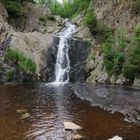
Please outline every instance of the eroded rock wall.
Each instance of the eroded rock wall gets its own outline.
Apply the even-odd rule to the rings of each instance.
[[[70,63],[69,81],[70,82],[74,83],[75,82],[84,82],[86,78],[86,72],[84,67],[85,67],[87,57],[89,52],[88,43],[80,39],[76,38],[70,38],[69,40],[68,38],[69,51],[68,51]],[[54,76],[55,70],[55,66],[57,57],[58,47],[59,42],[60,38],[56,36],[53,38],[53,42],[50,48],[48,49],[47,53],[46,57],[47,55],[46,63],[47,67],[44,69],[47,81],[50,82],[54,81],[55,79],[55,74]]]
[[[136,1],[130,0],[123,0],[125,1],[119,0],[97,0],[99,1],[92,0],[89,6],[89,9],[92,9],[95,14],[96,18],[99,23],[104,25],[112,31],[114,35],[116,40],[117,40],[120,35],[123,35],[125,39],[126,47],[123,51],[124,53],[125,60],[124,65],[127,61],[127,57],[129,50],[133,47],[134,41],[133,36],[134,38],[135,28],[139,25],[140,21],[140,11],[138,5],[136,5]],[[102,45],[92,33],[91,35],[90,29],[89,29],[83,25],[84,14],[82,13],[77,17],[72,20],[77,23],[79,26],[79,31],[76,35],[76,37],[78,37],[88,41],[91,43],[90,52],[87,61],[85,69],[87,73],[87,77],[86,82],[98,83],[117,84],[122,85],[129,84],[133,84],[133,83],[130,83],[129,79],[125,78],[121,72],[117,77],[113,74],[108,74],[104,65],[104,55],[105,55],[102,49]],[[140,81],[138,77],[134,80],[134,86],[140,86],[138,81]],[[119,43],[117,43],[113,45],[113,49],[116,50],[119,48]]]
[[[15,51],[21,52],[25,57],[29,58],[34,62],[36,63],[36,70],[34,75],[31,75],[25,74],[19,70],[15,73],[13,78],[9,80],[12,81],[21,81],[21,82],[25,80],[28,81],[47,81],[46,71],[44,70],[48,69],[48,67],[46,63],[47,59],[48,48],[50,47],[52,42],[54,33],[61,28],[60,24],[63,24],[63,20],[58,16],[53,16],[47,6],[35,5],[31,3],[24,3],[24,17],[18,18],[20,19],[15,19],[9,16],[5,8],[1,5],[0,8],[0,61],[0,82],[5,82],[10,81],[6,79],[9,77],[10,71],[15,71],[15,64],[14,64],[9,60],[10,61],[5,60],[6,48],[9,48]]]

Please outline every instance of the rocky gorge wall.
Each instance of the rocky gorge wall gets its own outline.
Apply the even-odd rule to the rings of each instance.
[[[77,24],[78,30],[73,39],[69,41],[70,48],[69,53],[71,61],[70,82],[75,82],[84,81],[93,83],[125,85],[129,85],[140,86],[140,79],[138,74],[131,80],[123,75],[123,67],[127,64],[129,51],[130,53],[135,43],[134,41],[135,29],[139,25],[140,21],[140,10],[136,3],[137,0],[126,0],[122,1],[118,0],[110,0],[104,1],[100,0],[96,1],[92,0],[91,1],[89,8],[82,12],[77,16],[74,17],[72,21]],[[53,40],[53,35],[61,29],[65,21],[59,16],[53,16],[47,6],[37,5],[30,3],[24,3],[24,16],[17,20],[9,16],[6,10],[2,5],[0,8],[0,47],[1,63],[0,67],[1,82],[7,81],[6,75],[9,75],[9,71],[12,69],[15,69],[15,65],[10,61],[5,60],[5,55],[6,47],[23,53],[26,57],[31,59],[32,61],[36,63],[36,69],[34,77],[35,78],[27,79],[28,75],[28,71],[26,76],[21,72],[15,73],[16,77],[21,77],[17,80],[22,81],[39,81],[37,80],[46,81],[53,81],[54,77],[53,73],[55,64],[57,50],[49,46],[56,46],[59,40],[55,38]],[[117,69],[120,72],[116,75],[115,71],[116,66],[113,66],[113,70],[108,72],[105,61],[106,55],[104,50],[103,45],[109,43],[105,41],[101,42],[99,39],[102,35],[106,36],[106,30],[110,30],[114,38],[108,59],[113,65],[117,61]],[[88,11],[92,11],[94,17],[91,16],[89,19],[94,19],[92,27],[93,28],[87,27],[84,24],[85,16]],[[123,55],[121,62],[120,63],[118,60],[120,54]],[[117,56],[117,60],[115,59],[113,55]],[[106,40],[110,40],[110,38],[106,38]],[[119,47],[121,46],[126,46],[123,48]]]
[[[70,82],[74,83],[75,82],[84,82],[86,77],[86,72],[84,68],[85,68],[85,63],[88,56],[89,51],[88,44],[88,43],[81,40],[82,39],[74,38],[70,38],[69,40],[68,38],[69,51],[68,51],[70,63],[69,81]],[[55,80],[55,67],[57,58],[58,46],[60,38],[56,36],[54,36],[51,47],[49,47],[49,48],[46,55],[47,57],[46,62],[45,62],[47,67],[44,69],[45,75],[44,74],[45,78],[46,76],[47,82],[51,82]]]
[[[56,61],[57,51],[57,47],[59,43],[59,37],[53,36],[64,27],[64,20],[59,16],[52,15],[49,9],[45,6],[39,5],[35,5],[31,3],[24,3],[24,16],[20,17],[17,19],[13,17],[9,16],[7,11],[4,7],[0,7],[3,12],[0,12],[0,24],[1,24],[0,28],[1,32],[0,37],[0,44],[1,44],[0,48],[3,49],[2,54],[3,56],[1,62],[1,70],[0,68],[1,74],[0,81],[5,83],[6,82],[20,82],[45,81],[50,82],[54,81],[54,74]],[[85,65],[85,61],[87,58],[89,49],[88,47],[88,43],[80,39],[76,38],[70,38],[68,41],[69,47],[70,67],[71,65],[70,74],[70,82],[85,82],[85,73],[86,73],[84,69]],[[34,73],[30,73],[26,67],[27,60],[23,61],[23,59],[30,59],[36,64],[36,69]],[[11,55],[8,59],[6,58],[7,54],[7,49],[10,49],[8,56]],[[25,68],[27,69],[20,69]]]
[[[0,56],[1,54],[0,61],[0,82],[27,81],[46,81],[46,76],[44,70],[46,67],[46,55],[49,47],[51,46],[53,38],[54,33],[57,32],[63,23],[60,17],[58,16],[53,16],[47,6],[37,5],[30,3],[24,3],[24,16],[21,18],[16,18],[10,17],[6,9],[1,5],[0,8]],[[24,57],[23,59],[27,59],[30,64],[31,60],[36,65],[36,69],[34,73],[32,75],[31,73],[20,68],[18,68],[22,66],[19,65],[23,65],[22,67],[31,67],[27,64],[26,60],[21,62],[14,62],[9,59],[5,58],[7,51],[6,53],[7,48],[13,50],[13,54],[7,54],[10,55],[14,55],[10,57],[16,57],[13,59],[18,59],[16,55],[23,55],[19,57],[25,56]],[[26,64],[21,64],[24,63]]]
[[[83,23],[85,14],[84,12],[79,15],[73,19],[73,22],[77,23],[79,26],[79,32],[75,36],[88,41],[91,43],[89,56],[86,62],[85,71],[86,69],[86,81],[88,82],[95,83],[110,84],[125,85],[129,85],[140,86],[140,80],[138,75],[132,80],[129,79],[124,76],[122,71],[117,75],[113,72],[110,74],[107,70],[105,66],[105,53],[103,50],[103,43],[98,40],[97,34],[95,31],[102,27],[101,31],[103,31],[107,29],[108,29],[113,33],[115,40],[114,44],[112,46],[112,52],[116,52],[116,53],[120,52],[123,53],[124,61],[122,67],[119,69],[123,69],[123,68],[127,63],[128,59],[128,55],[132,48],[133,48],[134,40],[135,29],[140,25],[140,9],[138,3],[137,5],[137,1],[129,0],[119,1],[121,0],[106,0],[104,1],[100,0],[96,1],[92,0],[89,6],[89,8],[94,14],[99,25],[95,24],[95,20],[92,25],[98,26],[97,27],[92,34],[91,31],[94,26],[91,28],[85,27]],[[125,48],[124,48],[120,50],[121,42],[123,37],[123,43],[125,43]],[[105,32],[101,32],[101,35],[99,32],[99,36],[101,36]],[[112,57],[110,60],[113,61]]]

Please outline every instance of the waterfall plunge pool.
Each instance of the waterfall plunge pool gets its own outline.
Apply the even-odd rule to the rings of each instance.
[[[85,84],[68,84],[56,86],[52,85],[38,84],[11,85],[0,86],[0,100],[1,104],[0,111],[0,140],[73,140],[74,135],[78,134],[84,137],[85,140],[106,140],[113,137],[117,135],[123,138],[123,140],[140,140],[140,123],[139,119],[140,115],[140,89],[135,89],[122,87],[96,86],[89,84],[83,83]],[[63,122],[65,121],[70,121],[79,125],[84,128],[78,132],[72,131],[66,131]],[[28,118],[22,118],[22,113],[29,114]],[[23,112],[19,112],[20,109]]]

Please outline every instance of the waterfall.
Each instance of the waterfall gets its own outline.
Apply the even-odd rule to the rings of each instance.
[[[68,52],[69,50],[68,39],[72,37],[72,36],[76,31],[76,26],[73,24],[69,22],[66,22],[65,26],[58,34],[57,32],[57,36],[58,36],[60,40],[59,39],[58,49],[57,58],[55,68],[55,82],[69,82],[69,76],[70,66],[70,62]]]

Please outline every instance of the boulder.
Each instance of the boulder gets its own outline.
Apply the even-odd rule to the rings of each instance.
[[[138,87],[140,87],[140,78],[135,78],[133,85],[133,86]]]
[[[23,114],[27,112],[27,109],[19,109],[15,111],[19,114]]]
[[[64,122],[65,131],[66,130],[81,130],[82,128],[82,127],[72,122]]]
[[[80,140],[84,138],[79,134],[75,134],[74,136],[74,140]]]
[[[94,68],[92,72],[91,70],[89,77],[87,77],[87,82],[96,83],[106,83],[107,79],[108,79],[108,75],[104,67],[104,64],[103,55],[99,56],[98,53],[95,58],[94,63],[91,65],[94,65],[93,69]],[[86,67],[87,68],[89,69],[87,64]]]
[[[121,74],[116,82],[117,85],[122,85],[127,82],[128,82],[128,79],[127,79]]]
[[[47,113],[45,114],[40,118],[44,120],[49,120],[54,118],[55,117],[54,114],[51,114]]]
[[[30,113],[24,113],[26,114],[22,114],[20,118],[22,120],[27,119],[31,116]]]
[[[117,136],[114,137],[107,140],[123,140],[121,137]]]

